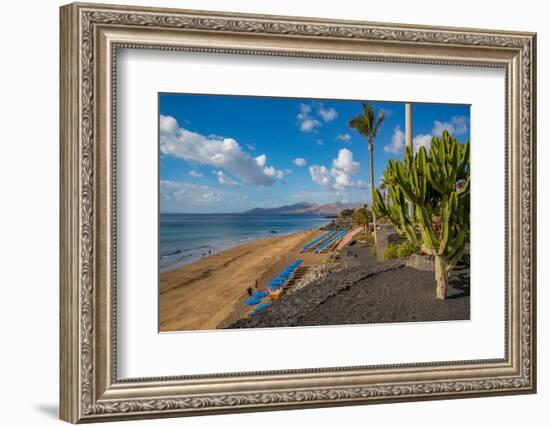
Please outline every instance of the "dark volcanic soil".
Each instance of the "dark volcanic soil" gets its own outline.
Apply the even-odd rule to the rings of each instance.
[[[470,280],[468,268],[455,269],[451,274],[447,299],[442,301],[435,299],[435,281],[433,272],[416,270],[404,266],[404,260],[377,262],[372,261],[365,264],[351,267],[345,270],[337,272],[294,293],[285,296],[264,311],[252,317],[240,320],[227,327],[232,328],[252,328],[331,325],[400,322],[458,320],[468,320],[470,316],[470,295],[469,284]]]

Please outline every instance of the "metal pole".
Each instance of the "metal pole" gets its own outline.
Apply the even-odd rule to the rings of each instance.
[[[412,121],[412,103],[405,103],[405,142],[406,146],[413,150]],[[413,218],[414,212],[414,206],[412,202],[408,203],[408,212],[410,217]]]

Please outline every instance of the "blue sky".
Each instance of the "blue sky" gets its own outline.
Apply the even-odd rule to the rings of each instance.
[[[370,202],[368,145],[366,139],[348,126],[348,121],[362,111],[361,102],[368,102],[374,106],[375,112],[382,111],[385,117],[374,147],[375,181],[378,185],[389,158],[399,159],[403,158],[405,110],[403,103],[385,102],[298,99],[259,97],[172,94],[159,94],[160,190],[160,212],[218,213],[243,211],[256,207],[272,207],[304,201],[321,204],[337,202]],[[470,139],[470,107],[465,105],[437,104],[413,104],[413,133],[415,149],[422,145],[429,147],[432,135],[440,135],[445,128],[463,142]]]

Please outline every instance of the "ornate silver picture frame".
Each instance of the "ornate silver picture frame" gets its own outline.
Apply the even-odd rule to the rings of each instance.
[[[536,35],[530,33],[346,21],[89,4],[72,4],[61,7],[60,120],[61,149],[60,290],[60,418],[71,423],[332,406],[529,393],[536,392],[536,99]],[[117,374],[117,336],[116,129],[117,50],[123,48],[292,57],[399,63],[501,68],[505,73],[505,169],[505,276],[504,357],[499,359],[322,368],[145,378],[120,379]]]

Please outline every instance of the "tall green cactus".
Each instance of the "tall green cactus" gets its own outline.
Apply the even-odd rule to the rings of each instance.
[[[445,299],[449,272],[463,255],[465,243],[469,241],[470,217],[470,173],[469,142],[462,144],[445,130],[440,138],[434,137],[428,154],[422,146],[415,156],[410,148],[406,148],[404,162],[389,160],[387,169],[384,173],[384,181],[387,188],[389,197],[385,199],[376,189],[374,208],[379,216],[389,218],[399,233],[418,246],[426,253],[435,256],[436,295],[437,299]],[[414,218],[409,215],[407,202],[412,202],[416,208]]]

